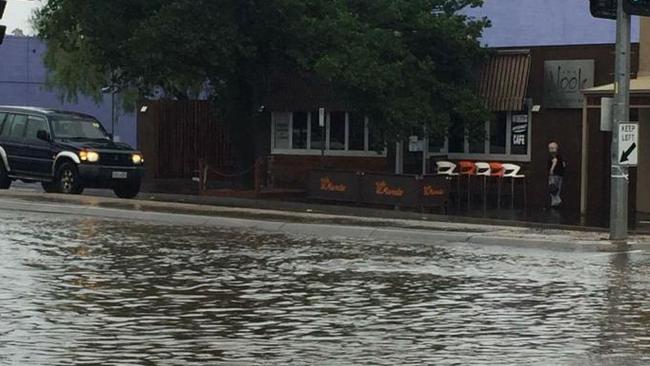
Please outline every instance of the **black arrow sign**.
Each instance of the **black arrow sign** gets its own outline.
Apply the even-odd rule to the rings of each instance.
[[[622,153],[620,162],[623,163],[623,162],[627,162],[629,159],[629,157],[632,153],[637,147],[636,143],[633,143],[627,150]]]

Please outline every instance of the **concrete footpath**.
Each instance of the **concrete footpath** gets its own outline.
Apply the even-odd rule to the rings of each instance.
[[[308,235],[325,239],[346,237],[419,243],[463,243],[531,248],[566,251],[614,252],[650,249],[650,236],[638,235],[631,237],[627,243],[611,243],[604,232],[571,230],[543,227],[518,227],[514,226],[446,221],[433,221],[425,216],[415,219],[367,217],[358,215],[319,213],[309,209],[301,212],[295,211],[203,205],[191,203],[167,202],[147,200],[124,200],[108,197],[59,195],[19,191],[5,191],[0,193],[0,210],[70,215],[133,221],[146,221],[164,224],[212,226],[217,227],[254,230],[292,235]]]

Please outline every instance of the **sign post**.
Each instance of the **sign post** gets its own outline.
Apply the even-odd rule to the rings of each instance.
[[[625,164],[624,157],[629,163],[631,155],[639,148],[631,149],[632,145],[623,140],[626,136],[626,125],[625,121],[629,121],[630,77],[631,51],[631,16],[624,11],[623,1],[617,1],[617,23],[614,104],[611,152],[611,185],[610,218],[610,239],[618,241],[626,240],[628,236],[628,168],[629,164]],[[621,150],[627,147],[626,151]]]

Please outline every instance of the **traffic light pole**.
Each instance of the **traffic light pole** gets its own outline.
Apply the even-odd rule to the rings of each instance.
[[[2,19],[7,5],[7,1],[5,0],[0,0],[0,19]],[[3,25],[0,25],[0,45],[3,43],[7,27]]]
[[[614,118],[612,132],[611,157],[612,161],[611,174],[610,230],[610,239],[618,241],[626,240],[628,236],[628,194],[629,176],[628,168],[620,165],[620,150],[618,144],[619,127],[620,123],[629,121],[630,88],[631,48],[631,17],[623,10],[623,1],[617,1],[617,24],[614,101]]]

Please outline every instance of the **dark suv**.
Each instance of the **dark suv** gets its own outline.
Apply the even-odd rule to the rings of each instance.
[[[133,198],[139,193],[144,167],[143,156],[126,144],[116,143],[95,118],[84,114],[29,107],[0,107],[0,189],[8,189],[14,180],[21,180],[27,182],[40,182],[47,193],[59,193],[80,194],[86,188],[108,188],[113,190],[119,198]]]

